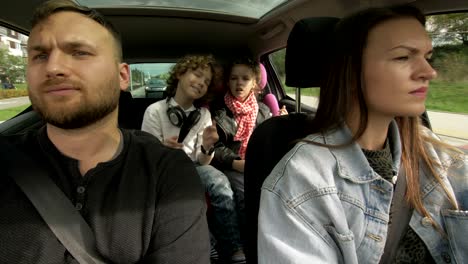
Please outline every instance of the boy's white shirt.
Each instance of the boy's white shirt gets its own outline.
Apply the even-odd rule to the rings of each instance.
[[[162,142],[167,138],[179,135],[180,128],[175,126],[171,123],[167,115],[168,103],[172,106],[178,106],[177,102],[172,97],[168,102],[165,100],[161,100],[149,106],[145,112],[142,125],[142,130],[154,135]],[[192,128],[182,143],[184,145],[183,149],[192,161],[197,162],[199,155],[203,155],[201,152],[201,147],[203,139],[203,132],[205,128],[212,125],[210,112],[206,108],[202,107],[200,109],[200,119]],[[189,109],[185,110],[187,116],[192,111],[197,109],[192,105]]]

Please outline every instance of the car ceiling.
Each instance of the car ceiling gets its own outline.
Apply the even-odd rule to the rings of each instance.
[[[468,10],[468,0],[452,0],[448,1],[432,0],[418,0],[414,1],[404,0],[290,0],[259,19],[255,19],[214,13],[201,13],[188,10],[128,8],[96,8],[102,13],[118,28],[122,35],[125,60],[131,62],[160,61],[170,61],[188,53],[213,53],[216,57],[229,58],[249,50],[255,55],[259,56],[268,52],[284,47],[289,33],[295,22],[305,17],[318,16],[332,16],[341,17],[351,12],[365,7],[386,5],[410,2],[419,7],[427,14],[460,10]],[[0,22],[22,33],[28,34],[30,27],[29,23],[33,9],[43,0],[17,0],[2,2],[2,13],[0,17]]]

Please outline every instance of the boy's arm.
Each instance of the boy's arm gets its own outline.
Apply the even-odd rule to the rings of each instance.
[[[200,146],[201,151],[201,155],[199,155],[199,163],[203,165],[206,165],[210,163],[214,155],[214,146],[216,142],[217,142],[219,138],[216,129],[216,125],[214,122],[212,125],[205,128],[203,132],[203,139],[201,147]]]
[[[213,149],[215,144],[219,139],[216,127],[216,123],[211,121],[211,117],[210,113],[206,110],[205,118],[204,119],[201,127],[204,129],[198,131],[195,149],[197,153],[197,161],[202,165],[206,165],[210,163],[214,155]],[[201,150],[203,146],[203,151]]]
[[[163,142],[163,138],[162,123],[161,119],[160,114],[156,105],[150,105],[146,110],[143,119],[142,126],[141,130],[150,133],[155,136],[162,142]]]
[[[214,155],[214,152],[210,154],[206,148],[206,153],[207,154],[203,153],[198,154],[198,162],[202,165],[206,165],[210,164],[211,161]]]

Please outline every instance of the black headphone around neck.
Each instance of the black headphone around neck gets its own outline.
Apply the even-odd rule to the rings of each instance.
[[[179,106],[173,106],[169,104],[170,98],[172,97],[168,97],[166,101],[168,107],[167,111],[167,115],[171,123],[172,124],[177,127],[181,127],[185,122],[189,122],[191,124],[190,127],[194,126],[200,119],[201,115],[199,107],[195,110],[190,112],[188,116],[186,114],[184,110]]]

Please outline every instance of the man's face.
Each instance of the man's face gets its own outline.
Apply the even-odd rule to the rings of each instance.
[[[28,54],[27,77],[30,99],[35,110],[50,124],[65,129],[81,128],[99,121],[117,108],[120,91],[126,89],[129,78],[128,65],[119,62],[116,55],[115,43],[111,34],[103,26],[81,14],[72,12],[59,12],[52,15],[32,29],[28,42]]]

